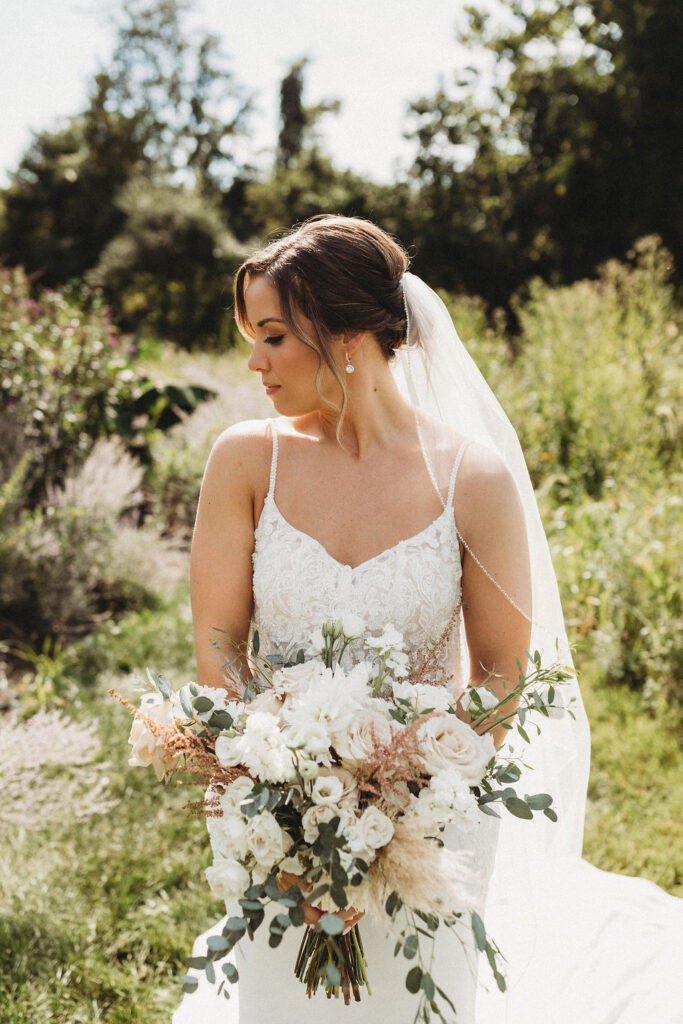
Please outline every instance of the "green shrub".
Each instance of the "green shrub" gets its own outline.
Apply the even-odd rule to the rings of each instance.
[[[21,269],[0,269],[0,426],[4,440],[0,482],[6,481],[24,454],[31,453],[24,482],[25,499],[35,505],[48,483],[60,483],[69,466],[77,465],[88,453],[95,438],[114,432],[118,410],[131,402],[141,382],[133,368],[130,351],[112,325],[109,313],[97,293],[44,291],[37,300],[31,296],[30,281]]]
[[[660,467],[674,464],[681,451],[682,426],[675,413],[683,335],[668,278],[671,271],[671,256],[653,239],[641,239],[625,264],[613,261],[600,268],[598,280],[580,281],[565,288],[552,288],[538,280],[530,284],[528,298],[516,306],[522,329],[521,350],[511,374],[494,383],[517,428],[535,485],[551,489],[555,501],[580,501],[584,495],[599,499],[613,481],[616,489],[630,486],[634,478],[654,486]]]
[[[675,480],[669,485],[660,487],[654,494],[633,493],[619,500],[615,497],[598,502],[586,502],[574,508],[559,507],[549,519],[549,538],[558,574],[568,628],[582,658],[589,658],[607,683],[623,682],[642,691],[652,710],[662,709],[668,704],[675,705],[683,696],[683,621],[681,617],[681,581],[683,522],[683,503]]]

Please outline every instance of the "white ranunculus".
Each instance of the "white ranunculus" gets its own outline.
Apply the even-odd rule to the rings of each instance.
[[[209,867],[205,871],[206,877],[212,892],[219,899],[226,901],[241,897],[250,884],[250,876],[244,867],[235,860],[230,858],[225,859],[219,858]]]
[[[379,707],[375,708],[365,709],[357,713],[351,721],[342,724],[333,731],[331,738],[333,747],[344,765],[352,765],[367,758],[378,743],[385,744],[391,740],[393,734],[391,724]]]
[[[468,725],[452,714],[437,714],[424,721],[419,730],[421,761],[426,771],[432,776],[449,769],[457,769],[464,783],[468,786],[477,785],[483,777],[486,766],[495,752],[493,741],[489,734],[480,736]]]
[[[319,775],[312,789],[311,798],[314,804],[321,806],[337,804],[341,800],[344,788],[341,780],[335,776],[330,774],[325,776]]]
[[[476,689],[483,708],[486,711],[490,710],[496,706],[499,702],[499,698],[489,689],[483,686],[478,686]],[[472,706],[476,707],[472,698],[472,691],[475,687],[469,685],[460,699],[461,706],[465,711],[469,711]]]
[[[291,839],[278,823],[274,815],[268,811],[262,811],[247,822],[247,841],[249,849],[258,864],[269,869],[283,858],[292,844]]]
[[[157,779],[161,781],[171,773],[180,760],[179,756],[170,757],[163,748],[161,738],[156,736],[142,715],[158,725],[172,725],[175,720],[174,706],[171,701],[164,700],[161,694],[155,691],[146,693],[142,697],[140,707],[141,715],[136,714],[133,720],[128,741],[132,749],[128,762],[129,766],[153,766]]]
[[[393,682],[392,687],[394,698],[408,701],[415,712],[420,713],[428,709],[445,712],[451,704],[451,697],[449,691],[443,686],[405,682]]]
[[[370,805],[365,810],[357,822],[359,837],[366,849],[375,851],[388,844],[394,833],[394,826],[392,820],[374,805]]]

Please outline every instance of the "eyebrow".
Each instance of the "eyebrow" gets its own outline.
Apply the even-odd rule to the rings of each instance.
[[[279,318],[269,317],[261,320],[256,324],[259,327],[265,326],[264,325],[269,322],[273,322],[286,323],[286,321]]]

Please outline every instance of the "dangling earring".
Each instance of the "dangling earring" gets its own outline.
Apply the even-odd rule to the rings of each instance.
[[[346,373],[351,374],[355,372],[355,368],[350,359],[350,355],[347,349],[345,354],[346,358],[346,362],[345,369]]]

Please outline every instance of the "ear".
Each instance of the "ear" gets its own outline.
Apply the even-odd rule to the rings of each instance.
[[[365,331],[358,331],[356,332],[344,332],[341,337],[341,342],[344,351],[349,353],[350,356],[359,348],[365,336]]]

